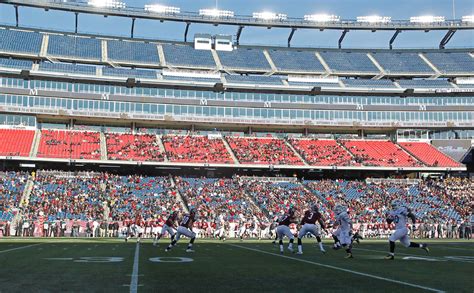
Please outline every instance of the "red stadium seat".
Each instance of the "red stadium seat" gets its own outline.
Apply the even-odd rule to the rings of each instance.
[[[458,167],[462,165],[441,152],[433,146],[427,143],[419,142],[404,142],[398,144],[401,146],[411,154],[427,165],[429,166],[450,167]]]
[[[3,129],[0,129],[0,156],[15,156],[28,157],[32,146],[33,138],[34,140],[35,131],[31,130],[4,129]]]
[[[38,157],[51,158],[91,159],[98,160],[101,158],[100,143],[100,132],[76,131],[54,130],[42,130],[40,143],[37,155]]]

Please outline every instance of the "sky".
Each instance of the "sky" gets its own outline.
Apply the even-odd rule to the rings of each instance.
[[[236,15],[250,15],[254,12],[269,11],[286,14],[290,17],[302,17],[306,14],[328,13],[338,15],[343,19],[354,19],[358,16],[371,15],[391,16],[392,20],[401,19],[408,19],[412,16],[427,15],[445,16],[448,20],[453,18],[453,0],[285,0],[217,0],[218,9],[234,11]],[[24,26],[73,31],[74,27],[74,14],[65,12],[51,11],[21,7],[20,12],[20,25]],[[105,34],[119,36],[129,36],[130,32],[131,20],[126,18],[112,17],[105,18],[101,16],[80,14],[79,19],[79,32]],[[144,20],[137,20],[135,28],[135,36],[161,40],[172,40],[183,41],[185,23],[163,22]],[[286,46],[289,29],[244,28],[241,37],[241,44]],[[292,43],[293,47],[337,47],[337,42],[340,36],[340,31],[298,30],[295,34]],[[358,32],[352,31],[347,34],[343,44],[343,48],[387,48],[393,32]],[[446,32],[433,31],[428,33],[422,32],[401,32],[394,44],[394,48],[436,48]],[[182,11],[197,11],[203,8],[216,8],[216,0],[125,0],[128,7],[142,7],[146,4],[159,4],[180,7]],[[187,38],[192,41],[194,33],[227,34],[235,36],[237,28],[232,26],[217,26],[192,24]],[[452,48],[469,47],[474,48],[474,31],[457,31],[446,48]],[[474,0],[454,0],[455,7],[454,11],[456,18],[466,15],[474,15]],[[0,23],[15,25],[15,14],[12,5],[0,4]]]

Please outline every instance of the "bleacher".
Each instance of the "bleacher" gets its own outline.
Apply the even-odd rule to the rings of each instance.
[[[419,142],[402,142],[398,143],[411,154],[417,158],[425,164],[429,166],[440,167],[456,167],[460,166],[460,164],[441,152],[433,146],[427,143]]]
[[[35,131],[31,130],[9,129],[0,129],[0,156],[15,156],[28,157],[32,146],[33,138],[34,140]]]
[[[448,89],[453,88],[451,84],[446,80],[439,79],[433,80],[425,79],[423,80],[399,80],[397,81],[402,88],[422,88],[429,89],[444,88]]]
[[[0,58],[0,67],[4,68],[15,69],[21,69],[19,70],[25,69],[29,70],[32,68],[33,62],[34,61],[28,60],[17,59],[5,58]]]
[[[130,63],[147,64],[156,65],[160,64],[158,53],[157,45],[156,44],[140,42],[122,41],[109,40],[107,43],[107,56],[110,61]]]
[[[0,222],[12,221],[16,213],[16,211],[19,207],[20,203],[28,176],[28,173],[22,172],[16,172],[11,171],[7,172],[0,172]],[[5,236],[5,231],[4,231],[2,236]]]
[[[226,78],[227,83],[246,84],[261,85],[279,85],[283,86],[282,79],[281,77],[277,76],[272,76],[252,75],[225,75],[225,80]]]
[[[239,47],[239,48],[232,51],[217,51],[219,58],[224,69],[229,70],[250,71],[252,72],[271,71],[271,68],[262,50],[260,49],[256,49]]]
[[[356,162],[352,156],[334,140],[316,139],[290,139],[289,141],[295,149],[305,160],[308,164],[316,166],[360,166],[360,164]]]
[[[330,51],[320,52],[320,54],[331,70],[335,73],[346,73],[355,74],[359,73],[366,74],[371,74],[375,75],[380,73],[380,71],[372,62],[369,58],[366,53],[356,52]]]
[[[396,167],[417,167],[422,166],[420,163],[391,141],[373,140],[342,140],[341,143],[347,150],[353,154],[356,161],[366,166],[383,166],[387,167],[391,166]]]
[[[441,72],[447,74],[454,74],[458,73],[463,74],[470,73],[474,72],[474,58],[465,52],[460,53],[452,52],[443,53],[439,52],[429,52],[424,54],[437,69]]]
[[[56,35],[50,35],[48,45],[48,52],[51,56],[64,57],[87,59],[100,61],[102,53],[101,50],[101,41],[93,38],[79,37]]]
[[[101,158],[100,143],[100,134],[97,132],[50,130],[41,130],[41,138],[38,150],[37,156],[45,158],[60,158],[83,159],[91,159],[98,160]]]
[[[102,75],[105,76],[115,77],[134,78],[136,78],[157,79],[157,73],[155,70],[137,69],[121,68],[103,67],[102,70]]]
[[[291,50],[273,49],[268,51],[270,56],[278,71],[283,72],[290,72],[313,73],[325,73],[326,70],[317,58],[314,51],[299,51]]]
[[[108,160],[144,161],[164,161],[164,155],[161,151],[155,135],[147,134],[135,134],[106,133],[106,138]]]
[[[39,33],[16,30],[4,29],[0,29],[0,51],[15,53],[26,54],[30,54],[39,55],[42,43],[43,35]]]
[[[216,83],[220,83],[222,79],[218,78],[212,78],[198,77],[178,76],[166,75],[162,75],[162,79],[164,80],[171,81],[176,81],[197,82]]]
[[[89,75],[95,76],[96,74],[96,68],[95,66],[79,64],[67,63],[55,63],[43,62],[39,63],[39,71],[56,72],[68,74],[72,74]]]
[[[423,59],[416,53],[398,53],[378,52],[371,54],[384,69],[386,73],[391,74],[425,74],[429,75],[435,73]]]
[[[216,64],[212,55],[211,51],[207,50],[196,50],[192,47],[188,45],[162,44],[164,56],[165,56],[166,65],[170,66],[181,67],[188,67],[208,69],[216,69]]]
[[[386,88],[391,89],[396,88],[396,87],[391,80],[385,79],[374,80],[372,79],[343,79],[342,81],[346,87],[363,88]]]

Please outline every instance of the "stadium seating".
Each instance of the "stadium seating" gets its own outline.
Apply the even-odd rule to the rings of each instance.
[[[290,50],[274,49],[272,50],[268,50],[270,56],[278,71],[285,72],[291,72],[314,73],[325,73],[326,70],[317,58],[314,51],[302,51]]]
[[[390,141],[374,140],[349,140],[347,141],[341,141],[341,144],[353,154],[356,161],[366,166],[379,166],[408,167],[423,166],[402,149]]]
[[[232,164],[233,162],[232,158],[225,147],[222,139],[210,139],[205,136],[180,136],[169,135],[161,137],[166,151],[166,155],[170,161],[175,162],[206,163],[221,163]]]
[[[376,53],[372,53],[372,55],[387,73],[390,74],[408,73],[411,74],[417,73],[428,74],[434,74],[434,72],[425,61],[418,56],[418,53],[396,53],[378,52]]]
[[[195,178],[186,178],[176,177],[175,180],[177,188],[189,207],[196,208],[199,214],[199,220],[203,220],[212,222],[222,215],[226,221],[237,221],[242,217],[247,219],[256,217],[260,220],[266,219],[264,215],[255,205],[253,205],[242,189],[242,187],[236,179]]]
[[[31,70],[33,63],[33,61],[29,60],[16,59],[6,58],[0,58],[0,67],[14,69],[22,69]]]
[[[325,52],[320,52],[320,54],[330,68],[334,73],[356,73],[377,74],[381,71],[374,65],[370,59],[368,58],[366,53],[356,52],[330,51]]]
[[[65,63],[56,63],[43,62],[39,63],[39,71],[57,72],[69,74],[94,75],[93,76],[97,75],[96,74],[96,67],[94,66],[77,64]]]
[[[438,150],[433,146],[429,144],[421,142],[402,142],[398,143],[411,154],[420,160],[420,161],[429,166],[450,167],[459,167],[460,164],[444,154]]]
[[[318,166],[357,166],[361,164],[356,162],[352,156],[334,140],[310,139],[290,139],[289,141],[305,160],[308,164]]]
[[[19,31],[15,30],[5,29],[0,29],[0,51],[10,52],[14,53],[18,53],[33,54],[38,55],[40,52],[43,36],[42,34],[34,32]]]
[[[134,78],[139,78],[156,79],[157,77],[157,72],[153,70],[137,69],[117,68],[107,67],[103,67],[102,71],[102,75],[105,76],[117,77]]]
[[[147,134],[130,134],[108,133],[106,135],[107,152],[109,160],[122,160],[145,161],[164,161],[164,155],[161,151],[155,135]]]
[[[0,156],[15,156],[28,157],[32,146],[33,138],[34,140],[35,131],[31,130],[4,129],[0,129]]]
[[[262,50],[258,49],[245,48],[241,47],[237,49],[232,51],[217,51],[219,58],[224,69],[233,70],[263,71],[271,71],[271,68]]]
[[[220,78],[212,78],[196,77],[176,76],[167,75],[163,75],[162,78],[167,81],[177,81],[196,82],[202,82],[213,83],[213,84],[222,82]]]
[[[340,88],[340,84],[337,82],[302,82],[288,81],[288,84],[291,86],[307,86],[312,87],[331,88]]]
[[[24,172],[14,172],[11,171],[7,172],[0,172],[0,222],[10,221],[11,222],[16,213],[15,209],[18,209],[28,176],[28,174]]]
[[[52,158],[90,159],[97,160],[101,158],[100,143],[100,136],[99,132],[51,130],[42,130],[40,143],[37,156],[39,157]]]
[[[303,165],[303,163],[291,149],[287,146],[283,140],[272,138],[249,138],[229,137],[229,136],[225,138],[229,143],[230,146],[240,163],[251,164],[262,164],[285,165]]]
[[[466,52],[459,53],[453,52],[444,53],[440,52],[429,52],[424,54],[433,65],[441,72],[445,74],[468,73],[474,72],[474,58],[472,57]]]
[[[101,41],[97,39],[91,38],[79,37],[56,35],[49,35],[48,54],[53,56],[64,57],[78,58],[96,60],[101,60]]]
[[[207,50],[196,50],[192,47],[188,45],[163,44],[162,46],[167,66],[188,67],[210,69],[216,69],[216,64],[212,55],[211,51]]]
[[[386,88],[391,89],[396,88],[396,87],[391,80],[385,79],[374,80],[372,79],[343,79],[342,81],[346,87],[367,88]]]
[[[271,76],[251,75],[226,75],[225,78],[228,84],[229,83],[245,84],[262,85],[279,85],[283,86],[282,79],[281,77],[277,76]]]
[[[399,85],[404,88],[424,88],[428,89],[445,88],[453,88],[451,84],[446,80],[398,80]]]
[[[157,46],[156,44],[140,42],[122,41],[107,40],[107,46],[108,60],[118,62],[134,63],[147,64],[157,65],[160,63]]]

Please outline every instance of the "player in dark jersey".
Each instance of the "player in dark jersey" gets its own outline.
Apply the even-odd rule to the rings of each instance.
[[[294,235],[291,232],[289,227],[291,223],[294,223],[294,219],[295,211],[293,207],[291,207],[288,212],[288,213],[283,216],[280,220],[278,224],[278,226],[276,230],[279,241],[280,253],[283,254],[283,237],[286,236],[290,239],[289,241],[288,250],[292,252],[293,252]]]
[[[195,209],[191,209],[189,214],[184,215],[184,216],[181,220],[179,227],[177,229],[176,237],[172,241],[166,249],[165,252],[167,252],[171,250],[173,246],[177,245],[176,244],[179,240],[181,236],[181,235],[185,235],[191,239],[187,247],[186,252],[194,252],[194,250],[192,249],[194,241],[195,241],[196,235],[192,230],[193,224],[195,220],[196,216],[196,211]]]
[[[301,221],[300,225],[302,226],[298,235],[298,254],[303,254],[302,247],[302,238],[309,233],[315,236],[319,245],[321,252],[325,253],[326,252],[322,244],[320,233],[320,227],[325,230],[325,225],[317,205],[313,205],[311,209],[306,211]],[[316,225],[316,222],[318,222],[320,226]]]
[[[171,237],[172,242],[173,241],[176,233],[175,234],[174,228],[178,215],[178,213],[173,211],[168,217],[166,221],[161,230],[161,233],[157,234],[157,235],[154,240],[153,245],[156,246],[159,240],[168,233]]]
[[[127,241],[132,237],[137,237],[137,242],[140,242],[142,235],[144,231],[143,226],[144,226],[144,222],[141,216],[140,211],[139,209],[136,213],[135,217],[135,221],[130,225],[129,231],[127,237],[125,238],[125,242],[129,242]]]

